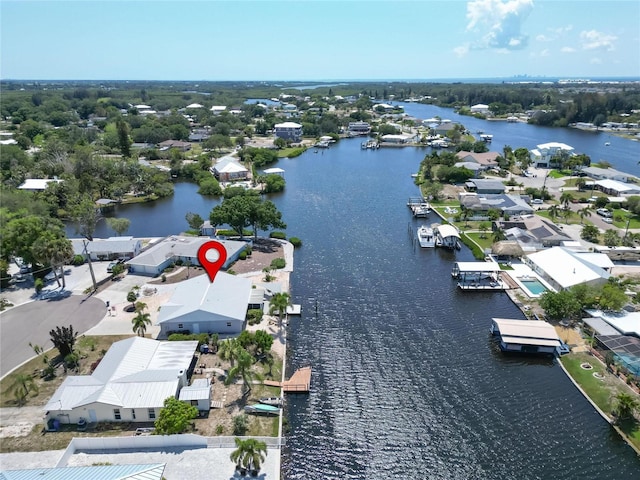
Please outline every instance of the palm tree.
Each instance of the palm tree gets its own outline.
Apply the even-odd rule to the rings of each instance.
[[[631,395],[625,392],[620,392],[616,397],[616,404],[615,408],[612,412],[616,417],[616,423],[628,419],[633,418],[634,413],[639,407],[638,401]]]
[[[257,476],[262,464],[267,456],[267,448],[266,443],[252,438],[244,440],[236,437],[235,442],[237,448],[230,455],[231,461],[236,464],[238,469],[242,467],[250,469],[252,476]]]
[[[233,369],[235,360],[238,356],[239,350],[241,348],[236,339],[229,339],[220,342],[218,348],[218,354],[222,360],[228,360]]]
[[[555,221],[555,217],[556,218],[559,216],[560,210],[558,205],[552,205],[547,211],[552,221]]]
[[[569,205],[574,198],[574,196],[569,192],[563,192],[560,197],[560,199],[559,199],[565,210],[569,209]]]
[[[585,217],[590,217],[592,214],[592,207],[588,206],[581,209],[577,212],[580,217],[580,223],[583,224],[583,221]]]
[[[497,228],[494,232],[492,236],[492,239],[494,243],[507,239],[505,233],[503,229]]]
[[[13,383],[10,388],[13,392],[16,400],[19,406],[24,405],[26,399],[30,391],[38,392],[38,387],[34,380],[32,376],[28,374],[18,374],[15,378]]]
[[[278,314],[279,326],[281,326],[282,322],[282,318],[284,314],[286,314],[287,307],[291,306],[291,298],[289,294],[285,292],[277,293],[273,295],[270,301],[270,307],[269,312],[271,315]]]
[[[225,385],[231,384],[237,377],[241,377],[243,384],[243,390],[245,395],[251,391],[253,378],[259,376],[250,370],[254,361],[252,355],[243,348],[239,347],[236,365],[230,369],[225,380]]]
[[[148,313],[144,313],[143,309],[138,311],[136,316],[132,320],[133,327],[133,331],[139,336],[144,337],[146,331],[147,325],[151,325],[150,314]]]

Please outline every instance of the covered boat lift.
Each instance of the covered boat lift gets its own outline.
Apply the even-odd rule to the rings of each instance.
[[[457,286],[463,290],[503,290],[507,288],[505,283],[501,279],[501,270],[500,265],[494,262],[456,262],[451,273],[454,278],[458,279]]]
[[[460,236],[459,232],[457,228],[451,225],[447,224],[443,224],[433,228],[436,235],[436,246],[451,249],[460,249]]]
[[[559,353],[566,347],[560,339],[554,327],[550,324],[544,321],[492,318],[491,333],[500,337],[500,350],[507,352],[530,353],[554,355]]]

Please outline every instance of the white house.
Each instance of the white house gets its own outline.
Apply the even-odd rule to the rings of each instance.
[[[530,158],[534,167],[539,168],[546,168],[550,167],[554,158],[561,155],[572,156],[574,151],[574,148],[563,143],[555,142],[551,142],[537,145],[537,148],[530,151]]]
[[[177,236],[169,236],[144,251],[134,258],[126,262],[129,267],[129,271],[138,275],[145,275],[156,276],[161,274],[164,269],[178,261],[188,262],[192,265],[200,265],[198,258],[198,250],[202,244],[211,240],[207,237]],[[233,262],[237,260],[239,255],[247,247],[247,242],[227,240],[216,240],[223,244],[227,252],[227,260],[222,268],[228,268]]]
[[[477,104],[470,107],[471,114],[472,113],[476,113],[485,114],[489,113],[489,106],[484,104]]]
[[[84,257],[90,256],[92,260],[100,261],[105,260],[113,260],[119,258],[125,258],[130,259],[138,255],[142,248],[142,241],[131,236],[124,237],[110,237],[105,239],[94,238],[93,242],[82,239],[71,239],[73,249],[75,255],[81,255]],[[86,249],[86,254],[84,243],[87,242]]]
[[[160,307],[157,324],[161,327],[159,337],[163,338],[173,331],[182,331],[187,330],[192,333],[206,333],[237,334],[243,330],[252,288],[252,283],[250,279],[219,272],[212,283],[207,275],[202,275],[182,282],[178,285],[169,301]]]
[[[197,348],[198,341],[161,342],[136,336],[114,343],[102,359],[91,375],[77,376],[68,376],[56,391],[45,406],[47,426],[50,420],[57,420],[61,423],[77,423],[82,418],[90,423],[103,422],[153,422],[163,406],[165,399],[176,396],[181,388],[187,385],[189,375],[195,364],[194,354]]]
[[[529,267],[546,281],[557,291],[569,289],[575,285],[582,284],[597,286],[606,282],[611,275],[606,268],[610,269],[613,265],[610,259],[605,254],[576,252],[563,247],[554,247],[525,256],[524,261]]]
[[[246,180],[249,176],[249,170],[239,163],[239,162],[235,157],[225,156],[218,161],[211,169],[211,171],[218,180],[222,182],[226,182],[242,180]]]
[[[592,166],[582,168],[581,171],[590,177],[596,180],[603,180],[607,179],[625,183],[628,182],[631,175],[624,172],[619,171],[612,168],[607,168],[605,169],[597,167],[590,167]]]
[[[35,191],[42,191],[46,189],[49,183],[53,182],[58,183],[64,181],[60,179],[25,179],[24,183],[17,187],[22,190]]]
[[[184,108],[189,109],[198,109],[203,108],[205,107],[201,104],[197,103],[193,103],[188,105]]]
[[[228,108],[225,106],[221,106],[215,105],[211,107],[210,110],[215,115],[217,115],[225,111]]]

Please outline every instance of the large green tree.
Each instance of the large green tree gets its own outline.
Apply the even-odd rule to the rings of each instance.
[[[254,238],[257,238],[258,229],[266,230],[270,228],[286,228],[286,224],[281,220],[281,214],[272,202],[268,201],[263,201],[257,193],[253,192],[249,192],[224,199],[222,203],[213,208],[210,214],[210,220],[213,225],[219,225],[228,224],[242,239],[244,235],[244,229],[251,226],[254,230]]]
[[[185,432],[193,419],[197,417],[198,411],[196,407],[179,400],[174,397],[169,397],[164,401],[164,405],[154,424],[155,428],[155,434],[164,435],[168,435],[179,434]]]
[[[106,219],[109,227],[116,232],[117,235],[119,236],[126,232],[129,229],[131,222],[128,218],[122,218],[110,217]]]
[[[579,316],[582,306],[571,292],[563,290],[559,292],[554,292],[548,291],[542,294],[539,301],[540,305],[548,316],[553,319],[576,318]]]
[[[62,280],[62,287],[66,286],[64,273],[62,270],[64,265],[69,263],[74,255],[73,247],[71,241],[62,236],[57,236],[55,232],[48,231],[36,240],[32,246],[32,252],[35,259],[42,265],[52,268],[56,276],[56,280],[60,286],[60,277]]]
[[[285,292],[274,293],[269,302],[270,305],[269,310],[270,315],[277,315],[278,317],[279,325],[281,325],[283,317],[286,313],[287,308],[291,305],[291,298],[289,294]]]

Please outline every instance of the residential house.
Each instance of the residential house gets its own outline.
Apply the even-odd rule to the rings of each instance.
[[[530,158],[534,167],[539,168],[548,168],[556,165],[555,159],[562,156],[573,156],[574,148],[563,143],[555,142],[550,142],[548,143],[537,145],[537,148],[530,151]]]
[[[204,237],[180,236],[169,236],[151,246],[132,259],[126,262],[130,272],[140,275],[158,276],[167,268],[178,261],[199,267],[198,252],[201,245],[210,240],[210,238]],[[247,247],[248,243],[244,241],[222,240],[216,240],[225,246],[227,253],[227,259],[222,268],[226,269],[237,260],[241,252]]]
[[[525,256],[523,261],[557,291],[569,289],[575,285],[582,284],[593,286],[598,286],[606,283],[611,274],[601,266],[606,264],[607,260],[612,264],[606,255],[602,254],[586,252],[576,252],[564,247],[554,247]]]
[[[471,114],[472,113],[476,113],[483,114],[485,115],[489,113],[489,106],[484,104],[477,104],[470,107]]]
[[[175,397],[181,388],[186,386],[196,361],[195,353],[198,345],[198,341],[184,341],[164,342],[135,336],[114,343],[104,356],[91,375],[75,376],[67,376],[44,407],[46,425],[51,420],[76,424],[83,417],[88,423],[107,422],[154,422],[168,397]]]
[[[460,159],[461,162],[473,162],[479,164],[483,170],[487,170],[491,168],[495,168],[498,167],[498,163],[497,158],[501,155],[496,152],[488,152],[480,153],[461,151],[456,153],[456,157]]]
[[[158,146],[160,150],[168,150],[174,148],[179,150],[185,152],[191,149],[191,145],[189,142],[185,142],[177,140],[168,140],[161,142]]]
[[[627,183],[632,176],[624,172],[619,171],[612,168],[607,168],[605,169],[597,167],[585,167],[581,169],[581,172],[594,179],[595,180],[613,180],[618,182]]]
[[[223,112],[228,108],[225,106],[224,106],[215,105],[211,107],[210,110],[214,115],[218,115]]]
[[[97,465],[85,466],[78,466],[66,467],[60,466],[49,468],[18,469],[4,470],[0,473],[0,480],[41,480],[45,478],[48,480],[72,480],[83,479],[106,480],[161,480],[165,478],[163,474],[167,463],[157,463],[155,464]]]
[[[349,122],[348,127],[348,132],[353,135],[367,135],[371,132],[371,127],[368,122],[360,121],[355,122]]]
[[[22,190],[33,191],[45,191],[50,182],[60,183],[64,181],[60,179],[26,179],[18,188]]]
[[[205,107],[201,104],[197,103],[193,103],[188,105],[184,108],[189,109],[198,109],[203,108]]]
[[[460,196],[461,207],[472,212],[474,217],[485,217],[490,210],[498,210],[503,215],[513,216],[533,214],[533,208],[526,202],[526,196],[507,194],[473,194],[469,195],[464,195]]]
[[[71,239],[74,254],[83,256],[86,260],[88,256],[95,261],[114,260],[120,258],[131,259],[138,255],[142,249],[142,240],[129,236],[123,236],[121,237],[110,237],[106,239],[95,238],[91,241],[84,239]]]
[[[484,170],[483,166],[475,162],[469,161],[465,161],[461,162],[454,163],[454,167],[459,168],[466,168],[474,173],[474,178],[479,178],[481,174]]]
[[[281,138],[295,142],[299,142],[302,137],[302,125],[294,122],[283,122],[285,123],[276,124],[274,127],[274,133],[277,138]]]
[[[218,161],[211,169],[211,171],[220,182],[229,182],[245,180],[249,178],[249,170],[239,163],[239,162],[235,157],[225,156]]]
[[[614,180],[605,179],[596,181],[591,184],[594,188],[599,190],[608,195],[617,197],[621,197],[624,195],[636,195],[640,193],[640,186],[636,184],[624,183]]]
[[[449,132],[455,129],[458,124],[453,122],[443,122],[437,125],[436,125],[431,128],[435,134],[443,136],[446,136],[448,132]]]
[[[188,331],[196,334],[201,333],[236,334],[243,331],[252,288],[252,283],[250,279],[228,274],[220,271],[212,283],[207,275],[200,275],[180,283],[176,288],[170,300],[160,307],[157,324],[161,329],[159,338],[165,338],[173,331]]]
[[[507,240],[516,241],[524,252],[532,253],[536,251],[555,246],[562,246],[566,242],[572,240],[561,229],[551,222],[541,217],[532,215],[523,217],[514,216],[507,220],[499,220],[495,222],[495,227],[504,231]]]
[[[465,189],[470,192],[474,192],[480,194],[501,194],[505,192],[506,188],[502,181],[491,179],[471,179],[465,183]]]

